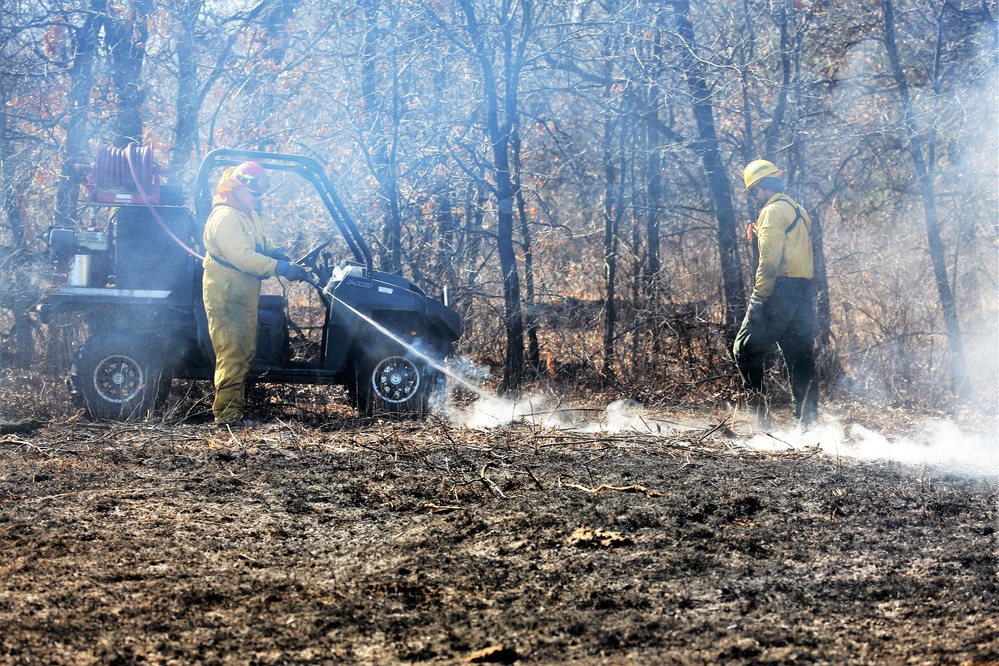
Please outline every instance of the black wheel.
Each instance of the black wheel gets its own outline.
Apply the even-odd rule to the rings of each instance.
[[[145,418],[149,411],[164,401],[169,389],[169,380],[155,354],[155,345],[120,335],[100,335],[89,339],[77,355],[70,373],[70,380],[76,402],[85,409],[89,417],[95,420],[106,419],[124,421]]]
[[[351,390],[357,408],[366,415],[381,413],[422,416],[426,413],[428,395],[434,380],[434,374],[424,361],[413,355],[408,355],[399,350],[384,350],[377,353],[368,354],[357,366]]]

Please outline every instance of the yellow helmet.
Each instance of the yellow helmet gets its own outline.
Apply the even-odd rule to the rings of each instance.
[[[753,161],[746,166],[744,170],[744,179],[745,187],[744,194],[748,192],[755,184],[764,178],[783,174],[772,162],[760,159]]]

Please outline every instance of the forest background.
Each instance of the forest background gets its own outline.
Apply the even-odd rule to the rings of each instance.
[[[662,403],[731,398],[738,391],[729,349],[752,287],[755,257],[745,229],[756,213],[742,194],[741,167],[759,157],[783,168],[789,194],[809,209],[817,261],[818,349],[825,393],[844,392],[873,406],[949,407],[970,404],[994,415],[999,381],[999,99],[999,27],[995,0],[766,1],[744,0],[356,0],[334,3],[303,0],[223,1],[173,0],[2,0],[0,32],[0,321],[5,365],[31,369],[52,352],[57,332],[38,322],[34,309],[53,279],[45,242],[48,228],[86,223],[76,164],[92,163],[98,145],[150,144],[166,169],[165,182],[189,189],[201,156],[217,147],[309,154],[323,163],[376,252],[378,267],[408,276],[434,294],[447,287],[467,326],[461,353],[498,368],[505,389],[559,378]],[[279,181],[267,202],[273,241],[300,255],[331,232],[320,203]],[[318,302],[303,289],[301,302]]]

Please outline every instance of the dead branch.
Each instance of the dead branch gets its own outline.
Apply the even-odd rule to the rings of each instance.
[[[480,469],[480,479],[492,493],[493,493],[504,499],[508,499],[502,491],[486,474],[486,471],[491,464],[492,463],[487,463]]]
[[[30,434],[35,430],[42,428],[42,423],[34,420],[24,421],[25,422],[16,423],[0,424],[0,435],[23,434]]]
[[[666,495],[662,492],[651,490],[643,486],[637,484],[629,486],[619,487],[604,485],[594,488],[588,488],[582,485],[567,483],[565,487],[577,489],[592,494],[597,494],[601,492],[610,491],[630,493],[642,493],[649,497],[662,497]]]
[[[455,505],[443,505],[443,506],[430,503],[425,503],[420,506],[420,508],[426,510],[429,514],[442,513],[447,513],[455,511],[461,511],[465,510],[465,506]]]

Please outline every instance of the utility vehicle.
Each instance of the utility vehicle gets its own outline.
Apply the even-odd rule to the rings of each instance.
[[[165,401],[173,378],[212,380],[215,362],[202,297],[201,239],[215,184],[223,168],[254,160],[274,175],[297,176],[311,184],[332,222],[351,257],[337,262],[331,252],[332,235],[296,262],[308,269],[324,310],[319,347],[307,360],[293,352],[290,330],[302,331],[289,317],[287,298],[279,295],[260,296],[257,348],[248,381],[291,384],[343,385],[359,411],[421,414],[440,375],[440,364],[452,351],[463,330],[459,315],[442,299],[430,297],[412,281],[374,269],[371,251],[319,162],[306,156],[226,149],[213,151],[204,157],[195,179],[192,210],[185,206],[183,191],[163,184],[150,148],[131,144],[125,148],[100,148],[96,163],[83,167],[92,217],[78,228],[52,228],[48,234],[49,249],[60,281],[39,308],[44,320],[58,313],[78,313],[86,323],[86,337],[68,369],[72,396],[91,418],[124,420],[142,418]],[[96,211],[104,207],[107,221],[102,225]]]

